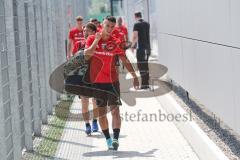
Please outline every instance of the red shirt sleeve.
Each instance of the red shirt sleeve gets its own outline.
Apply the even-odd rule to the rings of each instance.
[[[86,41],[85,46],[85,48],[89,48],[92,44],[95,39],[95,36],[89,36]]]
[[[124,55],[125,54],[125,50],[124,50],[119,47],[118,47],[114,50],[115,54],[120,55]],[[121,42],[124,42],[122,40],[118,39],[115,38],[115,41],[118,45],[119,46]]]

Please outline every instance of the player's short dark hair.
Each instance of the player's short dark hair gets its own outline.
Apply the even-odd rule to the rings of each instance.
[[[82,21],[83,19],[83,17],[82,16],[78,16],[74,19],[76,19],[76,21]]]
[[[134,13],[135,17],[140,18],[142,18],[142,13],[140,12],[136,12]]]
[[[85,27],[92,30],[92,31],[96,32],[97,30],[97,29],[96,25],[91,22],[87,23]]]
[[[90,19],[91,22],[98,22],[98,19],[94,18]]]
[[[113,16],[107,16],[105,19],[113,23],[116,23],[116,18]]]

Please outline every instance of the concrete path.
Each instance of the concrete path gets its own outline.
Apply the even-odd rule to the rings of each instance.
[[[198,158],[192,149],[173,123],[167,120],[163,121],[158,120],[160,116],[159,113],[167,115],[155,96],[151,98],[140,98],[136,100],[136,106],[133,107],[129,106],[125,103],[121,106],[122,127],[121,131],[119,151],[115,152],[110,151],[106,151],[105,139],[101,133],[96,133],[91,136],[87,136],[84,132],[84,123],[79,121],[68,121],[65,129],[55,157],[62,159],[81,160],[89,159],[94,160],[103,160],[119,158],[120,159],[136,159],[177,160],[197,160]],[[75,114],[81,112],[81,107],[80,100],[76,97],[70,111]],[[110,113],[107,117],[111,118]]]

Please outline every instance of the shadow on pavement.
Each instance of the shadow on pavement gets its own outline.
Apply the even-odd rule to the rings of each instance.
[[[137,151],[102,151],[88,152],[83,154],[84,157],[98,157],[109,156],[113,156],[113,158],[128,158],[145,157],[155,157],[154,154],[158,149],[153,149],[149,151],[144,153],[141,153]]]

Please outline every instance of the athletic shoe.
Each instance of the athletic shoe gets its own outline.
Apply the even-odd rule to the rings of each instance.
[[[109,138],[105,141],[107,142],[108,150],[113,150],[112,141],[112,140],[113,139]]]
[[[112,143],[113,149],[114,150],[118,150],[119,144],[118,140],[117,139],[113,139]]]
[[[98,125],[97,121],[93,121],[92,124],[92,132],[98,132]]]
[[[86,128],[85,132],[87,135],[91,135],[91,126],[89,125],[87,126],[86,124]]]

